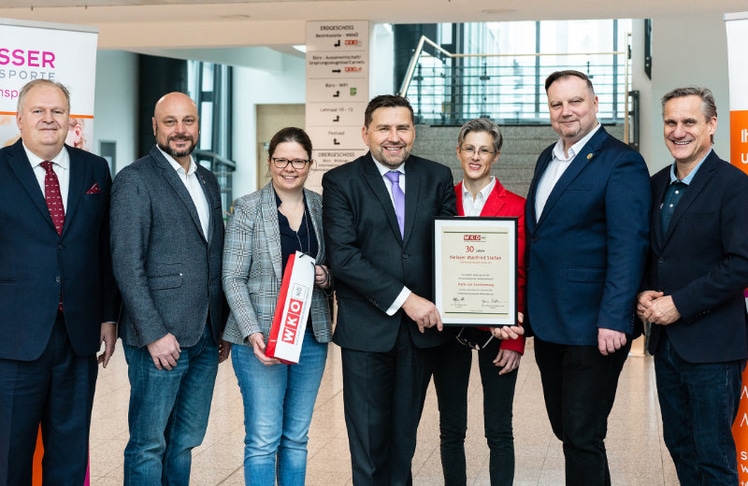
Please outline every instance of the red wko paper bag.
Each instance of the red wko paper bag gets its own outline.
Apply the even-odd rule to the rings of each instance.
[[[266,355],[277,359],[287,364],[294,364],[298,363],[311,305],[315,274],[315,261],[312,257],[298,251],[289,256],[284,273],[277,303],[266,349]]]

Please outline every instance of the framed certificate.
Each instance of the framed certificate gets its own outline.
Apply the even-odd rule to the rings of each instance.
[[[441,315],[444,325],[483,326],[517,325],[517,218],[454,217],[450,218],[436,218],[434,222],[434,289],[435,303]]]

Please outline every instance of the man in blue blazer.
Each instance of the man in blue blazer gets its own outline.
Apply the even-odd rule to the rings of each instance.
[[[416,444],[416,433],[431,372],[430,350],[446,341],[440,316],[432,300],[432,222],[435,217],[456,215],[452,173],[446,166],[410,155],[415,134],[413,111],[406,98],[383,94],[371,100],[366,110],[362,137],[371,151],[364,156],[327,172],[323,178],[323,216],[328,263],[335,278],[338,306],[337,326],[332,340],[342,348],[342,360],[345,416],[352,462],[353,482],[356,486],[375,485],[405,485],[411,482],[411,463]],[[398,216],[395,206],[398,192],[404,192],[404,212]]]
[[[651,242],[644,291],[640,294],[637,308],[639,316],[652,324],[649,350],[655,357],[655,369],[664,436],[681,484],[738,484],[737,455],[731,428],[738,411],[742,386],[741,375],[748,356],[748,326],[743,292],[748,283],[748,178],[740,169],[720,159],[712,149],[712,138],[717,126],[716,104],[710,89],[692,87],[673,90],[662,98],[665,142],[675,161],[652,177]]]
[[[609,485],[610,477],[604,443],[608,417],[614,401],[618,378],[634,337],[635,303],[644,268],[649,228],[650,183],[646,164],[639,154],[607,133],[597,120],[598,101],[589,77],[578,71],[560,71],[549,75],[545,84],[552,127],[560,137],[559,141],[542,152],[538,159],[526,204],[527,262],[526,323],[535,337],[535,356],[540,371],[547,412],[555,435],[563,442],[567,485]]]
[[[193,160],[191,154],[198,142],[199,122],[195,103],[183,93],[168,93],[157,102],[152,121],[156,144],[148,154],[117,173],[113,186],[111,215],[113,268],[124,303],[120,326],[131,389],[128,419],[130,438],[125,450],[125,485],[187,485],[189,481],[192,449],[202,442],[206,430],[218,363],[228,357],[229,345],[221,342],[225,324],[224,301],[221,286],[221,267],[224,229],[219,187],[216,176]]]
[[[45,451],[42,464],[44,484],[82,485],[86,476],[91,414],[97,372],[97,353],[103,341],[106,350],[98,359],[105,367],[114,350],[116,338],[115,323],[119,309],[119,297],[113,280],[109,248],[109,198],[111,179],[107,162],[98,156],[64,145],[69,125],[70,97],[66,87],[48,80],[37,80],[24,85],[18,99],[17,124],[22,138],[18,142],[0,151],[0,485],[31,485],[33,455],[40,422]]]

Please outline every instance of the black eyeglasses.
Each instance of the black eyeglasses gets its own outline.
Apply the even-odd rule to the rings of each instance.
[[[271,158],[275,166],[280,169],[283,169],[287,167],[289,162],[293,168],[299,170],[304,169],[307,164],[311,162],[311,160],[303,159],[294,159],[290,160],[285,158]]]
[[[460,344],[479,351],[485,348],[492,340],[494,336],[490,331],[487,331],[473,327],[462,327],[455,337]]]

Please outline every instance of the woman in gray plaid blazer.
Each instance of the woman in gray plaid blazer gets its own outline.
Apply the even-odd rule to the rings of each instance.
[[[332,278],[325,264],[321,195],[303,188],[311,166],[312,145],[308,136],[302,129],[290,127],[277,132],[270,141],[268,163],[271,181],[259,191],[239,198],[226,229],[223,264],[223,286],[231,311],[223,338],[233,344],[232,361],[243,398],[245,418],[245,446],[244,469],[247,484],[271,486],[278,485],[303,485],[305,480],[308,434],[314,404],[324,369],[328,343],[332,335],[330,300]],[[264,354],[288,255],[298,250],[315,258],[315,284],[310,315],[298,364],[285,364]]]

